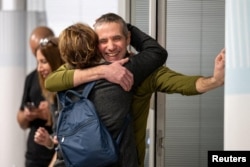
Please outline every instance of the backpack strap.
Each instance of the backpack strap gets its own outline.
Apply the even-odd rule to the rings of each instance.
[[[84,88],[82,92],[82,96],[85,98],[87,98],[90,92],[94,86],[95,84],[94,80],[93,82],[86,83],[86,86],[85,84]]]
[[[131,118],[129,113],[128,113],[124,121],[124,123],[120,132],[118,136],[115,141],[116,141],[117,144],[119,145],[119,144],[126,129],[129,123]],[[85,98],[89,97],[88,96],[95,84],[94,80],[93,82],[86,83],[86,84],[82,92],[82,96]]]
[[[83,98],[87,98],[90,92],[95,84],[95,82],[88,82],[90,83],[86,83],[83,89],[82,93],[79,93],[75,90],[71,89],[64,91],[58,92],[57,94],[57,98],[59,103],[57,103],[63,106],[58,108],[62,108],[66,106],[67,104],[72,103],[74,102],[72,100],[69,96],[68,98],[69,94],[74,95],[74,97],[76,97],[80,99]]]

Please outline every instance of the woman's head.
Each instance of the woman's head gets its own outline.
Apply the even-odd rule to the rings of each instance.
[[[39,80],[42,91],[45,98],[51,102],[53,102],[54,98],[53,100],[54,97],[47,97],[52,94],[51,93],[45,89],[44,82],[46,78],[50,73],[54,71],[61,66],[64,62],[61,57],[58,46],[58,38],[52,37],[54,38],[47,38],[41,39],[40,44],[36,51],[37,66],[37,70],[39,75]]]
[[[41,73],[43,78],[46,78],[49,73],[53,71],[54,71],[61,66],[64,62],[61,57],[58,47],[58,38],[43,38],[45,39],[41,39],[40,44],[36,52],[37,64],[37,69],[39,73]]]
[[[65,62],[69,64],[71,68],[85,68],[89,67],[94,66],[100,63],[101,57],[98,51],[98,38],[96,34],[93,29],[89,26],[85,24],[81,23],[77,23],[70,26],[63,30],[59,36],[59,48],[61,55]]]

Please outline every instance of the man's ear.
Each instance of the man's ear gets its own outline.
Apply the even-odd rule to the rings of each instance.
[[[128,31],[127,40],[127,46],[130,45],[131,39],[131,33],[132,32]]]

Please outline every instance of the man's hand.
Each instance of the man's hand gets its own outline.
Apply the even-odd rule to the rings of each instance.
[[[133,75],[132,73],[123,66],[125,63],[129,61],[129,60],[130,59],[127,58],[116,61],[115,60],[112,64],[106,65],[100,65],[95,67],[84,69],[75,69],[73,79],[73,83],[74,87],[78,86],[81,84],[86,83],[91,81],[95,81],[101,79],[105,79],[113,83],[118,84],[126,91],[130,91],[134,82]],[[66,72],[61,76],[66,77],[67,73]],[[68,79],[60,79],[64,81]]]
[[[24,108],[23,115],[26,120],[30,122],[31,121],[35,120],[38,116],[37,115],[39,114],[36,114],[40,111],[38,110],[40,109],[36,108],[31,109],[25,106]]]
[[[224,84],[225,72],[225,49],[222,49],[220,53],[217,56],[215,60],[215,64],[213,77],[214,79],[218,84],[218,85],[222,85]]]
[[[113,62],[113,63],[107,66],[106,65],[105,72],[105,76],[104,78],[113,83],[117,83],[118,84],[126,91],[130,91],[134,81],[133,78],[133,74],[123,66],[123,65],[129,61],[129,59],[127,58],[121,60]]]
[[[24,109],[24,116],[26,120],[31,121],[32,121],[38,118],[45,120],[49,121],[48,120],[50,119],[50,116],[51,112],[50,114],[49,103],[46,101],[41,101],[38,107],[36,108],[28,109],[30,108],[26,107]]]
[[[214,72],[212,77],[200,77],[196,82],[196,88],[198,92],[203,93],[216,88],[223,85],[224,84],[225,70],[225,49],[222,49],[220,53],[219,53],[215,59]]]

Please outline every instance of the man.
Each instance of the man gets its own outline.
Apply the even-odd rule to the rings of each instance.
[[[49,105],[42,95],[39,83],[37,71],[33,70],[30,74],[28,74],[25,80],[25,85],[21,105],[19,110],[17,114],[17,120],[19,124],[22,129],[30,129],[27,142],[27,148],[25,156],[26,160],[25,161],[25,167],[47,167],[49,164],[54,153],[53,149],[51,150],[34,142],[34,136],[36,131],[39,127],[43,127],[47,129],[51,134],[52,130],[52,127],[50,119],[51,118],[50,114]],[[29,42],[33,55],[35,55],[36,50],[40,44],[40,40],[49,37],[54,36],[53,31],[49,28],[44,26],[40,26],[35,28],[32,32],[30,36]]]
[[[133,110],[134,128],[139,159],[140,166],[144,166],[145,146],[145,142],[146,126],[148,114],[151,95],[156,91],[159,91],[167,93],[179,93],[185,95],[191,95],[200,94],[223,85],[224,81],[224,50],[216,58],[215,63],[214,74],[212,77],[188,76],[173,71],[166,67],[161,67],[148,77],[137,89],[133,101]],[[99,38],[99,50],[105,60],[113,63],[109,65],[105,65],[87,69],[85,70],[70,70],[63,66],[46,78],[46,88],[52,91],[59,91],[71,88],[87,82],[99,79],[105,79],[121,85],[121,87],[128,91],[131,87],[133,83],[133,77],[130,72],[125,69],[122,65],[126,63],[127,59],[123,59],[125,56],[127,45],[121,45],[118,40],[119,38],[115,33],[119,27],[111,27],[104,30],[99,28],[97,22],[94,26],[96,32]],[[126,35],[121,28],[120,30],[125,37]],[[107,20],[101,20],[104,22]]]

